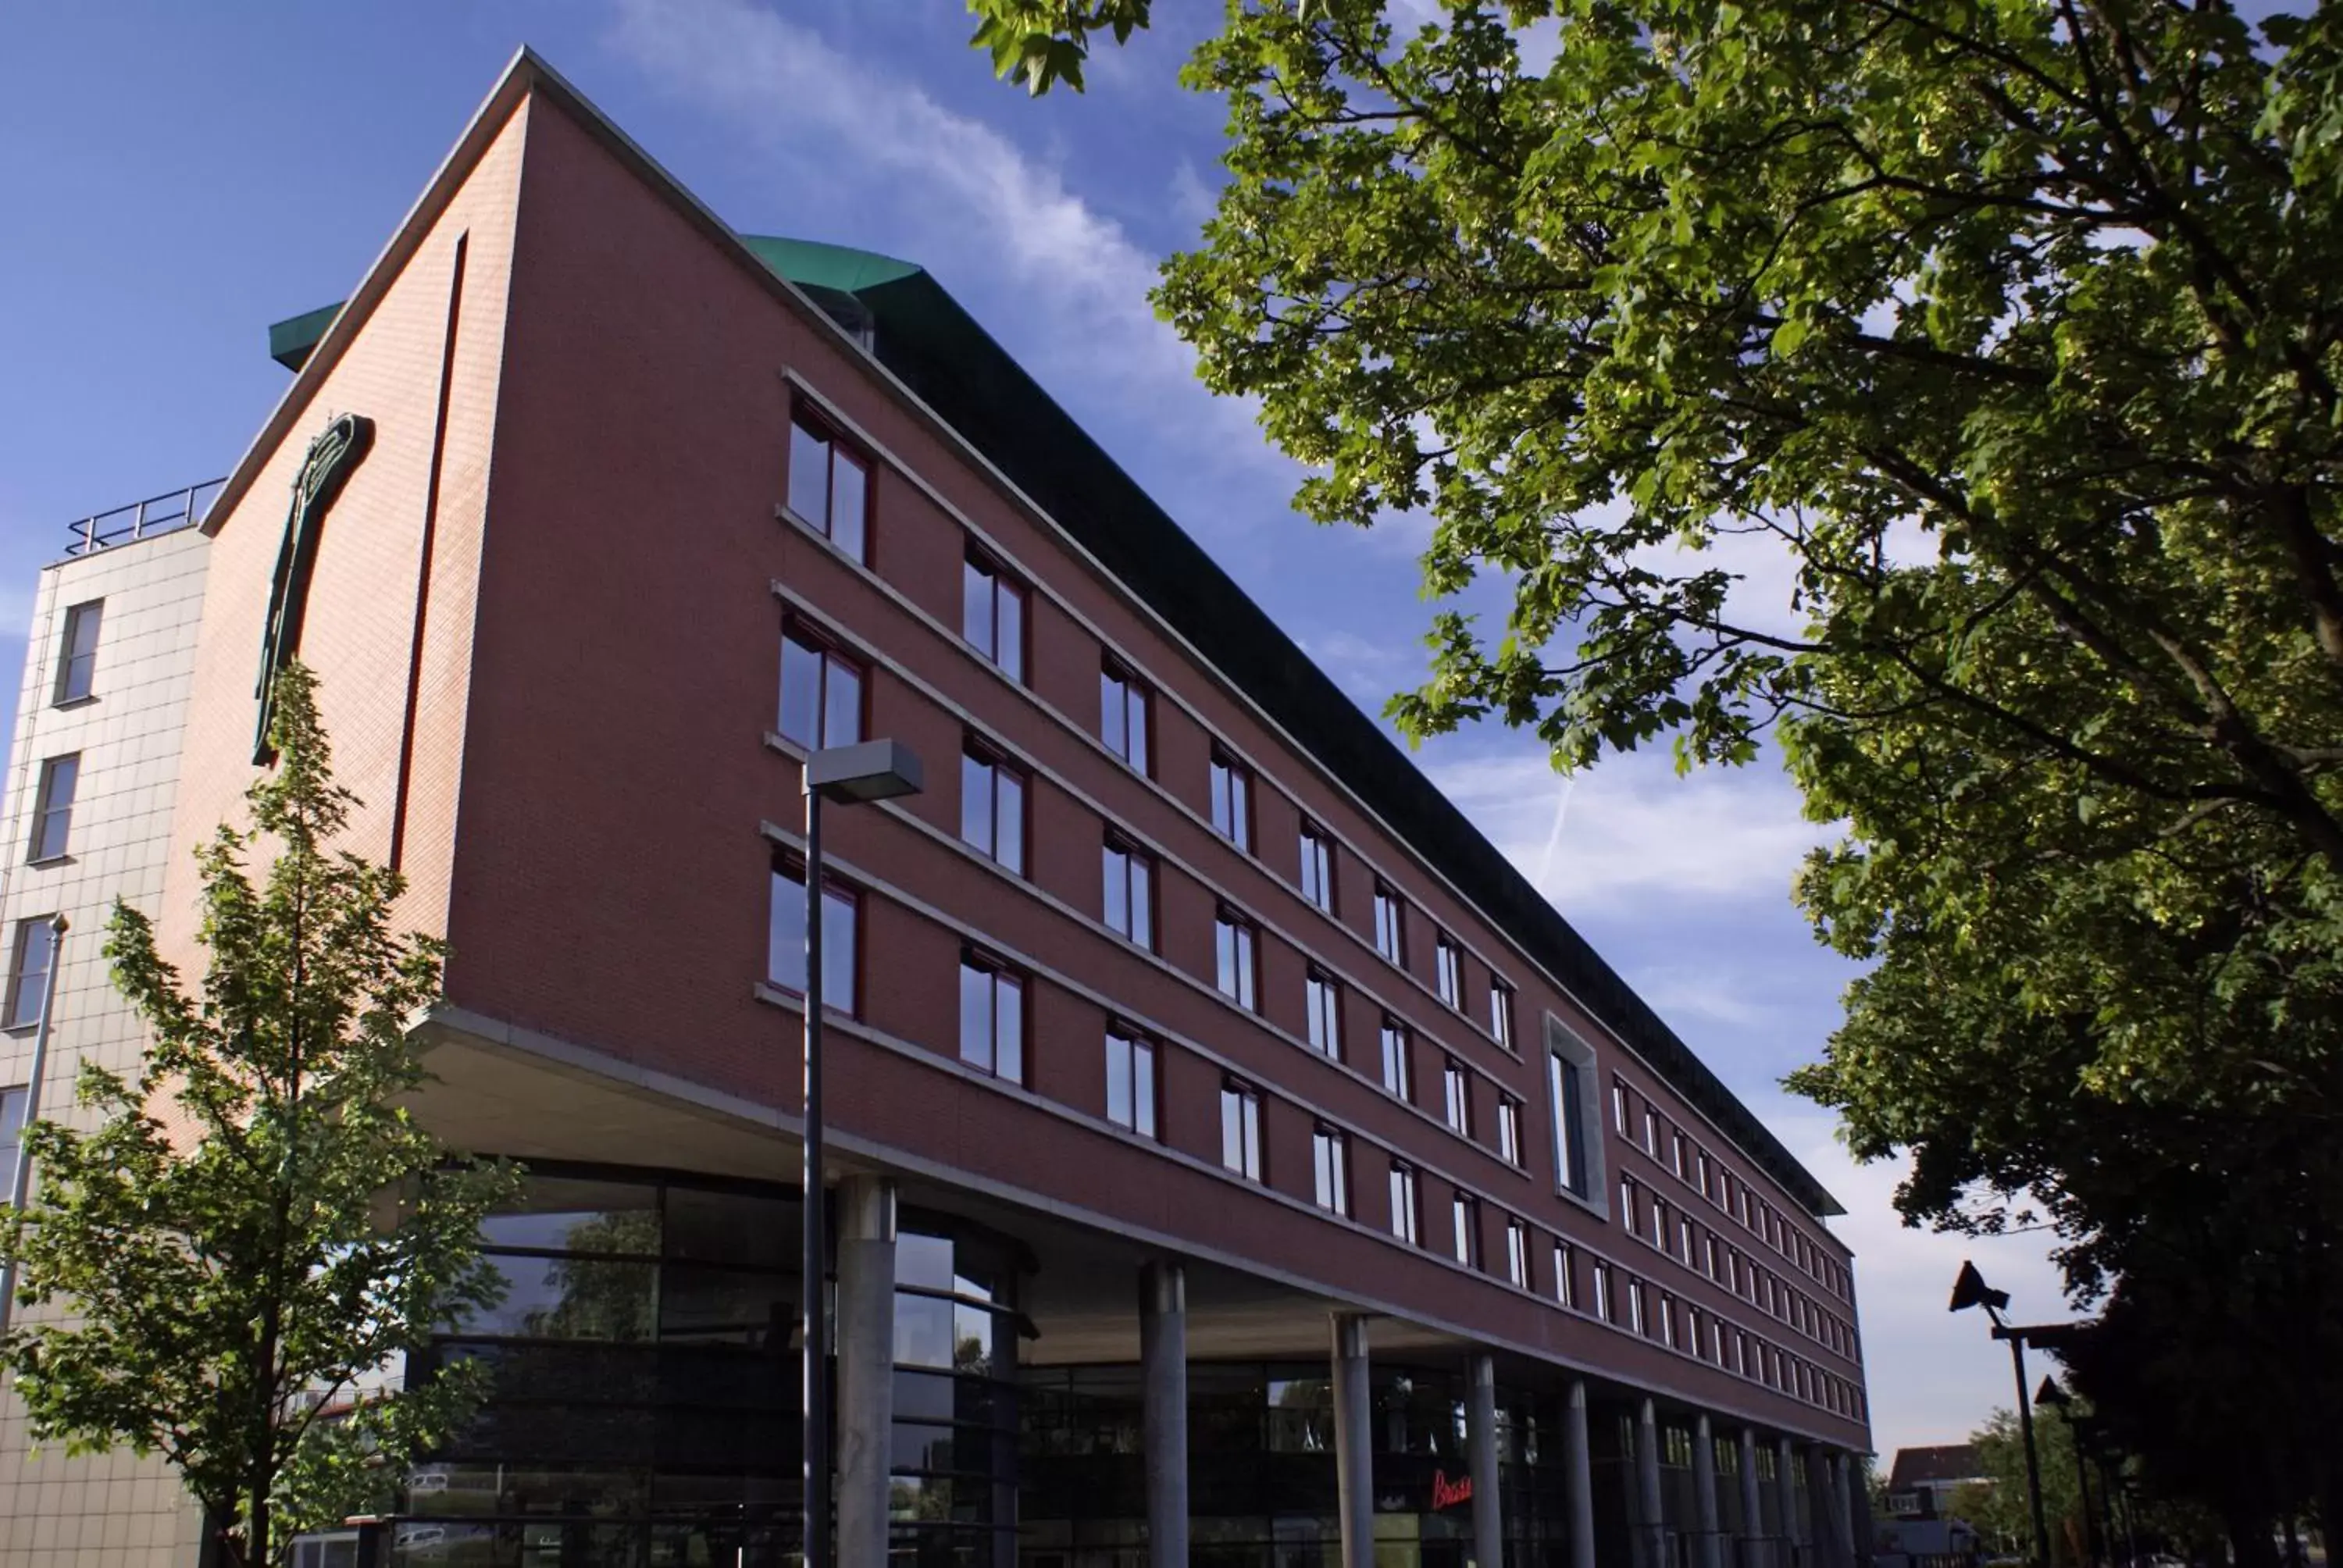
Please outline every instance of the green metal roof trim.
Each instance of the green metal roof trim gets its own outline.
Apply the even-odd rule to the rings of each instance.
[[[850,293],[871,313],[879,359],[1345,783],[1578,999],[1815,1214],[1841,1215],[1843,1207],[1423,774],[1375,721],[1363,713],[921,266],[873,253],[786,237],[740,236],[747,247],[777,274],[816,293]],[[336,317],[336,304],[270,327],[271,356],[297,370]]]

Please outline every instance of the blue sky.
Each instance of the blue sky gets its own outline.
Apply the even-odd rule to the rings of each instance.
[[[266,323],[347,296],[518,44],[528,42],[736,226],[870,247],[925,263],[1371,712],[1422,668],[1414,536],[1405,521],[1369,533],[1317,529],[1289,510],[1294,469],[1262,443],[1245,406],[1209,396],[1143,299],[1159,256],[1192,240],[1216,183],[1219,106],[1176,87],[1182,35],[1158,33],[1095,62],[1090,93],[1034,101],[992,80],[954,0],[514,0],[472,5],[41,6],[17,12],[0,55],[0,203],[18,238],[0,247],[0,664],[19,661],[33,583],[75,518],[226,473],[286,384],[265,353]],[[1610,762],[1564,788],[1534,742],[1492,729],[1429,749],[1423,764],[1851,1209],[1835,1228],[1855,1251],[1878,1447],[1956,1440],[2011,1394],[2006,1360],[1978,1322],[1943,1310],[1953,1272],[1968,1254],[2037,1322],[2063,1314],[2037,1237],[1976,1244],[1902,1231],[1887,1204],[1896,1171],[1851,1166],[1821,1112],[1778,1091],[1778,1077],[1820,1050],[1849,970],[1815,944],[1786,897],[1798,857],[1818,839],[1773,765],[1678,779],[1661,755]],[[1198,25],[1218,7],[1173,5],[1172,25]]]

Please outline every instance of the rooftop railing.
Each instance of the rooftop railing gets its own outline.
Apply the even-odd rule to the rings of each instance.
[[[81,519],[68,526],[72,538],[65,552],[67,558],[83,557],[111,547],[198,525],[225,482],[225,477],[203,482]]]

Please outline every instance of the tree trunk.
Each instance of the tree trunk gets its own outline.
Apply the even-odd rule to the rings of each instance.
[[[2269,1516],[2247,1512],[2230,1512],[2224,1520],[2230,1541],[2235,1568],[2278,1568],[2278,1554],[2273,1537],[2273,1521]]]

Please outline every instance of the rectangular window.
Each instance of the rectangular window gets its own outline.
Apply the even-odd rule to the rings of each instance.
[[[1469,1138],[1472,1134],[1470,1084],[1468,1071],[1453,1058],[1448,1058],[1443,1068],[1444,1109],[1448,1125],[1454,1131]]]
[[[1677,1255],[1687,1267],[1693,1263],[1694,1258],[1692,1222],[1686,1218],[1680,1208],[1676,1211]]]
[[[1641,1219],[1638,1204],[1638,1186],[1632,1177],[1622,1177],[1619,1187],[1621,1225],[1631,1235],[1639,1233]]]
[[[1310,902],[1322,911],[1331,913],[1334,910],[1333,873],[1333,853],[1331,839],[1306,820],[1300,829],[1300,869],[1302,893]]]
[[[1404,1101],[1413,1102],[1412,1044],[1406,1026],[1387,1013],[1383,1020],[1380,1032],[1383,1082],[1387,1091]]]
[[[1322,1053],[1339,1060],[1341,1056],[1340,1000],[1339,985],[1330,974],[1313,968],[1309,972],[1305,982],[1310,1044]]]
[[[1655,1111],[1647,1104],[1644,1112],[1644,1146],[1646,1153],[1656,1159],[1658,1152],[1658,1119]]]
[[[1598,1260],[1592,1265],[1592,1288],[1595,1312],[1604,1322],[1614,1322],[1614,1307],[1612,1285],[1612,1270],[1607,1262]]]
[[[1215,748],[1210,763],[1211,813],[1213,828],[1240,849],[1251,850],[1252,781],[1250,771],[1244,766]]]
[[[1391,1167],[1389,1182],[1392,1234],[1410,1245],[1419,1244],[1419,1208],[1416,1176],[1413,1167],[1395,1161]]]
[[[1575,1275],[1574,1251],[1567,1243],[1557,1241],[1553,1247],[1553,1263],[1555,1295],[1558,1302],[1566,1309],[1576,1309],[1579,1305]]]
[[[1678,1342],[1677,1304],[1674,1296],[1662,1292],[1657,1298],[1658,1316],[1662,1339],[1668,1347],[1676,1348]]]
[[[1704,1230],[1704,1271],[1713,1280],[1721,1280],[1717,1239],[1715,1232]]]
[[[0,1090],[0,1172],[7,1172],[12,1178],[19,1150],[29,1092],[25,1086]]]
[[[1221,1107],[1224,1167],[1250,1181],[1258,1182],[1262,1180],[1262,1098],[1259,1091],[1233,1079],[1224,1081],[1221,1095]]]
[[[1630,1311],[1630,1326],[1636,1334],[1648,1337],[1651,1328],[1645,1285],[1641,1280],[1631,1280],[1628,1284],[1628,1295]]]
[[[768,978],[774,986],[802,995],[806,987],[805,869],[800,858],[776,854],[771,875]],[[858,900],[853,890],[833,879],[827,879],[822,892],[822,978],[824,1008],[859,1017],[857,949]]]
[[[866,562],[866,530],[870,488],[868,461],[846,445],[825,420],[801,407],[793,419],[788,477],[788,509],[859,562]]]
[[[1689,1180],[1689,1171],[1685,1141],[1680,1130],[1670,1129],[1672,1165],[1679,1180]]]
[[[1437,992],[1442,1001],[1451,1007],[1461,1010],[1463,1007],[1463,957],[1461,950],[1450,937],[1443,932],[1436,937],[1435,944]]]
[[[1669,1243],[1669,1206],[1664,1199],[1654,1196],[1649,1210],[1651,1219],[1650,1240],[1654,1246],[1665,1251]]]
[[[1507,1266],[1509,1282],[1519,1288],[1531,1288],[1528,1226],[1520,1218],[1508,1218],[1506,1224]]]
[[[1378,881],[1373,897],[1376,948],[1379,953],[1393,963],[1404,967],[1403,911],[1399,896],[1387,885]]]
[[[1696,1183],[1705,1198],[1713,1196],[1712,1167],[1709,1153],[1704,1150],[1699,1150],[1695,1155]]]
[[[1475,1197],[1460,1190],[1453,1193],[1452,1211],[1455,1260],[1469,1268],[1481,1268],[1481,1251],[1479,1228],[1479,1201]]]
[[[804,624],[792,620],[785,625],[780,662],[780,685],[778,726],[780,735],[808,750],[856,744],[862,739],[864,672],[859,663],[839,651]]]
[[[1589,1195],[1590,1187],[1587,1162],[1587,1139],[1584,1123],[1583,1075],[1578,1062],[1565,1058],[1559,1050],[1548,1050],[1550,1110],[1554,1121],[1557,1177],[1563,1188],[1584,1198]]]
[[[1341,1131],[1322,1122],[1313,1131],[1313,1176],[1316,1204],[1330,1212],[1346,1216],[1351,1211],[1346,1135]]]
[[[1115,834],[1111,834],[1105,839],[1102,855],[1103,895],[1103,918],[1109,928],[1139,946],[1153,950],[1152,900],[1154,864],[1151,857]]]
[[[70,607],[66,611],[58,656],[58,664],[53,700],[60,705],[87,699],[93,693],[95,667],[104,601],[95,600]]]
[[[1025,1029],[1025,986],[1022,979],[980,954],[964,950],[960,960],[960,1060],[967,1065],[1011,1082],[1022,1082]]]
[[[16,924],[5,1006],[5,1029],[27,1028],[37,1023],[54,957],[55,932],[49,914],[21,920]]]
[[[1027,592],[1022,583],[987,558],[972,552],[965,558],[963,575],[963,637],[970,645],[1012,679],[1023,680]]]
[[[1733,1369],[1737,1375],[1748,1376],[1748,1337],[1745,1331],[1735,1329],[1733,1339]]]
[[[1507,1162],[1517,1165],[1521,1163],[1520,1103],[1509,1096],[1501,1094],[1496,1103],[1499,1153]]]
[[[1102,668],[1101,683],[1101,739],[1108,749],[1142,775],[1150,772],[1149,696],[1145,687],[1120,666],[1111,662]]]
[[[1008,869],[1021,874],[1025,869],[1025,781],[1022,774],[990,748],[971,739],[964,749],[962,769],[961,830],[963,840]]]
[[[1248,1010],[1255,1009],[1258,970],[1257,930],[1249,920],[1224,906],[1217,912],[1215,923],[1216,984],[1221,992]]]
[[[48,759],[41,764],[28,860],[36,863],[61,858],[66,853],[77,782],[79,757],[77,753]]]
[[[1110,1023],[1105,1038],[1107,1078],[1107,1114],[1111,1122],[1150,1138],[1158,1136],[1155,1052],[1152,1043],[1136,1033]]]
[[[1612,1089],[1612,1098],[1616,1131],[1622,1137],[1628,1133],[1628,1095],[1623,1081],[1614,1080]]]
[[[1514,1044],[1514,996],[1511,987],[1493,978],[1491,989],[1491,1008],[1490,1023],[1492,1035],[1497,1043],[1510,1050]]]

